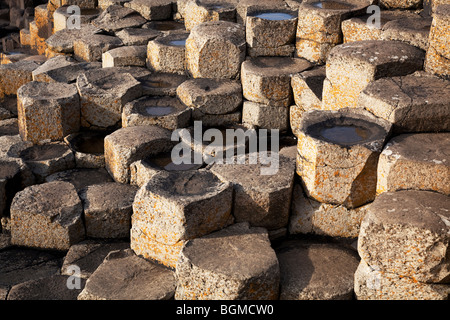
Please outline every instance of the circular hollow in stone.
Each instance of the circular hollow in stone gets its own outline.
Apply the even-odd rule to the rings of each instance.
[[[143,91],[143,95],[152,96],[176,96],[176,91],[179,85],[186,81],[187,79],[186,75],[177,74],[173,73],[153,73],[140,80],[142,87]]]
[[[79,168],[99,168],[104,167],[105,163],[104,158],[104,139],[108,132],[102,131],[83,131],[78,133],[72,134],[68,136],[64,139],[66,143],[70,146],[74,153],[76,165]]]
[[[186,65],[185,64],[185,46],[189,33],[173,33],[163,36],[162,36],[148,42],[147,51],[147,64],[149,68],[157,72],[163,72],[185,74]]]

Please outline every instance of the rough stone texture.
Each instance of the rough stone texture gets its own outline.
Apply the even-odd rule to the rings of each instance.
[[[296,38],[296,52],[297,56],[302,57],[312,62],[324,64],[331,49],[342,41],[341,21],[351,17],[353,14],[365,12],[366,9],[373,1],[349,1],[331,2],[328,7],[325,2],[321,2],[321,7],[315,4],[318,2],[314,0],[304,0],[300,6],[298,20]]]
[[[285,1],[281,0],[238,0],[236,7],[236,20],[239,24],[246,25],[247,15],[249,11],[256,8],[260,10],[268,9],[277,10],[282,9],[286,9]]]
[[[244,61],[246,52],[245,31],[241,25],[235,23],[223,21],[207,22],[193,28],[186,42],[186,62],[188,70],[194,78],[210,78],[231,79],[239,77],[241,63]]]
[[[74,53],[74,42],[79,39],[89,38],[97,34],[101,34],[102,30],[90,24],[83,26],[81,26],[81,29],[64,29],[56,32],[47,39],[46,38],[45,42],[48,48],[55,52],[62,53]]]
[[[124,250],[112,251],[87,281],[85,287],[78,297],[78,300],[167,300],[172,298],[175,292],[175,281],[174,272],[156,264],[137,256],[130,249]]]
[[[73,267],[75,266],[79,268],[79,272],[78,276],[83,279],[88,279],[103,261],[106,256],[112,251],[129,249],[129,242],[105,240],[85,240],[70,247],[64,259],[61,269],[61,274],[70,276],[74,274]]]
[[[147,45],[147,43],[157,37],[162,35],[162,32],[153,29],[135,28],[126,28],[119,31],[114,34],[120,38],[125,46],[136,46]]]
[[[289,107],[292,101],[291,75],[297,73],[301,72],[311,67],[310,63],[303,59],[284,57],[261,57],[248,60],[242,63],[241,73],[243,92],[244,98],[250,101],[264,104],[272,106],[280,106]]]
[[[323,103],[322,108],[327,109],[336,110],[347,107],[356,107],[358,97],[362,90],[371,82],[381,78],[400,76],[407,75],[423,68],[424,51],[400,41],[375,41],[368,40],[349,43],[337,46],[332,49],[328,57],[326,67],[326,77],[323,90]]]
[[[72,150],[74,154],[75,158],[76,168],[102,168],[105,166],[104,151],[104,137],[109,133],[102,131],[82,131],[77,133],[72,134],[65,137],[64,140]]]
[[[124,238],[129,237],[129,233],[131,225],[132,204],[137,191],[137,187],[115,182],[99,184],[86,187],[78,193],[83,203],[84,214],[84,218],[86,229],[86,236],[94,238]]]
[[[22,158],[34,175],[38,183],[43,182],[46,177],[54,173],[74,168],[75,166],[75,162],[73,153],[65,143],[61,142],[54,142],[50,143],[46,143],[41,145],[34,145],[20,151],[18,157]]]
[[[98,7],[103,10],[104,10],[110,6],[113,5],[119,5],[123,6],[123,5],[132,0],[98,0]]]
[[[118,5],[111,5],[104,10],[98,17],[91,22],[95,27],[100,28],[104,30],[109,32],[114,31],[112,32],[118,31],[125,28],[135,27],[139,27],[143,25],[147,21],[139,13],[132,9],[128,8]]]
[[[450,278],[449,245],[450,216],[449,209],[450,201],[449,196],[427,191],[404,190],[406,191],[388,192],[380,194],[371,205],[362,223],[358,243],[358,253],[371,267],[381,272],[392,273],[397,275],[411,278],[416,281],[428,283],[448,283]]]
[[[246,155],[244,164],[238,164],[236,158],[233,159],[233,164],[226,163],[222,164],[215,164],[209,169],[223,181],[227,181],[232,183],[234,190],[234,201],[233,214],[237,222],[247,221],[253,226],[264,227],[270,230],[273,230],[288,226],[289,213],[294,177],[294,164],[290,159],[280,155],[277,163],[272,163],[278,166],[278,170],[275,174],[267,175],[261,175],[261,168],[267,166],[260,163],[251,165],[249,155]],[[256,155],[261,157],[261,154]]]
[[[78,131],[80,127],[80,100],[76,86],[72,84],[54,83],[46,83],[33,81],[24,85],[17,90],[18,110],[18,124],[20,134],[23,140],[35,143],[46,139],[55,140],[62,140],[67,135]]]
[[[397,136],[390,140],[381,153],[378,166],[377,193],[398,191],[402,189],[427,190],[439,192],[450,196],[450,160],[448,155],[445,150],[449,150],[450,146],[450,133],[424,133],[422,134],[405,134]]]
[[[248,101],[243,102],[242,121],[243,124],[252,125],[259,128],[264,129],[276,129],[282,131],[287,131],[289,124],[289,108],[282,106],[274,106]]]
[[[106,170],[103,168],[99,169],[75,169],[67,170],[55,173],[50,175],[46,177],[45,182],[62,181],[69,182],[74,185],[75,188],[78,192],[87,187],[93,185],[105,183],[109,182],[113,182],[113,180]]]
[[[450,285],[434,284],[419,282],[413,278],[385,272],[379,271],[371,267],[362,259],[355,273],[355,290],[356,299],[361,300],[447,300],[450,293]]]
[[[375,115],[392,123],[393,127],[395,133],[414,132],[437,132],[450,130],[450,125],[447,120],[450,114],[450,106],[449,102],[446,98],[450,93],[450,82],[422,72],[418,72],[411,75],[401,77],[383,78],[369,84],[361,93],[358,99],[358,105],[366,109]]]
[[[352,209],[348,209],[344,206],[321,203],[307,197],[303,193],[302,187],[298,184],[295,185],[292,197],[291,212],[289,220],[289,234],[313,234],[350,239],[351,238],[357,238],[359,234],[361,222],[365,215],[371,203],[360,207]]]
[[[196,119],[201,119],[203,115],[216,115],[232,113],[237,110],[242,103],[242,88],[240,82],[224,79],[191,79],[181,84],[177,89],[177,96],[187,107],[192,108],[193,118]]]
[[[134,161],[139,160],[151,155],[170,150],[173,144],[170,139],[171,135],[169,130],[155,126],[148,125],[146,126],[139,126],[123,128],[117,130],[111,134],[105,137],[105,156],[106,168],[111,175],[117,182],[124,183],[129,183],[130,175],[129,167]]]
[[[194,27],[200,24],[211,21],[225,21],[236,22],[236,5],[230,1],[201,1],[197,0],[195,1],[188,1],[182,10],[184,19],[184,24],[187,31],[191,31]]]
[[[280,273],[278,261],[275,252],[271,247],[266,230],[262,228],[252,228],[246,223],[239,223],[206,236],[189,241],[185,246],[182,251],[176,267],[177,283],[175,299],[180,300],[188,300],[193,299],[206,300],[210,299],[217,300],[269,300],[278,298]]]
[[[186,65],[185,58],[186,52],[184,43],[189,35],[189,33],[182,33],[180,32],[158,37],[155,39],[148,42],[147,51],[147,66],[152,70],[159,72],[185,74],[186,70]]]
[[[380,4],[382,8],[389,9],[417,9],[421,7],[423,2],[423,0],[406,0],[408,1],[400,0],[380,0]]]
[[[74,57],[79,60],[88,61],[86,62],[97,61],[101,61],[102,57],[102,54],[109,50],[122,46],[122,41],[117,37],[108,35],[100,34],[91,34],[91,35],[84,37],[78,39],[73,41],[73,47]]]
[[[169,20],[172,16],[172,4],[175,0],[131,0],[133,1],[123,3],[125,7],[130,8],[136,11],[143,17],[147,20]]]
[[[291,84],[293,91],[293,96],[295,104],[303,110],[307,111],[317,109],[321,109],[322,105],[322,97],[323,83],[326,77],[326,73],[325,66],[322,66],[296,74],[293,75],[291,79]]]
[[[224,227],[232,222],[231,210],[232,206],[232,188],[229,182],[222,182],[211,172],[204,170],[197,171],[173,172],[161,172],[155,175],[138,191],[133,205],[132,228],[138,228],[156,242],[166,245],[175,246],[181,242],[201,236]],[[131,247],[136,253],[155,259],[152,253],[145,250],[139,242],[135,243],[132,236]],[[164,260],[159,262],[166,264]]]
[[[140,81],[143,89],[143,95],[154,96],[177,96],[176,91],[178,86],[187,80],[187,76],[183,75],[171,73],[154,73],[149,75]]]
[[[428,17],[417,16],[413,18],[407,18],[390,21],[385,24],[383,28],[382,40],[395,40],[402,41],[417,47],[423,50],[428,50],[428,41],[432,19]]]
[[[112,49],[107,51],[102,54],[102,68],[112,67],[135,66],[145,66],[146,54],[146,46],[125,46]]]
[[[32,73],[40,64],[33,61],[22,60],[14,63],[0,65],[0,99],[7,95],[15,95],[18,89],[23,85],[27,83],[32,81]]]
[[[339,112],[318,110],[305,112],[298,131],[297,130],[298,144],[297,173],[302,179],[303,185],[308,196],[320,202],[332,204],[343,205],[348,208],[355,208],[373,200],[376,193],[377,164],[379,155],[390,131],[389,123],[373,116],[369,112],[359,109],[343,109]],[[350,130],[353,134],[340,136],[339,130]],[[338,130],[338,132],[329,134],[324,130]]]
[[[29,187],[16,194],[11,205],[11,243],[17,245],[40,248],[44,248],[60,250],[68,250],[70,246],[84,239],[85,233],[82,218],[83,211],[81,202],[73,185],[67,182],[58,182],[46,183]]]
[[[299,240],[293,240],[284,242],[276,248],[277,256],[279,261],[281,278],[280,283],[280,300],[351,300],[353,297],[354,275],[358,265],[359,260],[357,254],[352,250],[332,244],[310,243]]]
[[[450,14],[450,4],[443,4],[437,7],[433,15],[433,19],[430,32],[429,41],[429,46],[426,54],[425,65],[425,70],[427,71],[450,79],[450,59],[449,40]]]
[[[191,118],[191,110],[188,108],[175,97],[148,97],[146,96],[128,103],[124,107],[122,115],[122,127],[149,125],[156,125],[170,130],[174,130],[178,128],[183,128],[189,125]]]
[[[0,159],[0,218],[3,214],[8,209],[13,197],[14,197],[15,193],[21,190],[22,179],[21,178],[21,167],[19,163],[15,161],[7,159]]]
[[[63,275],[53,275],[51,276],[27,281],[16,285],[11,288],[8,294],[7,300],[77,300],[77,297],[84,286],[86,281],[84,279],[80,279],[80,289],[75,288],[70,290],[67,286],[67,282],[74,281],[76,280]]]
[[[142,85],[131,74],[119,72],[114,68],[104,68],[104,69],[88,71],[81,75],[77,79],[77,87],[80,95],[81,105],[81,125],[85,127],[102,128],[114,127],[120,124],[123,106],[127,103],[142,96]]]

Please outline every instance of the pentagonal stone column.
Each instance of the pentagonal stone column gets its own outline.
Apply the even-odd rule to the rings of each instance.
[[[449,157],[444,150],[448,150],[450,146],[450,133],[424,133],[422,134],[405,134],[397,136],[390,140],[380,155],[378,167],[377,193],[387,192],[391,192],[403,189],[414,190],[430,190],[450,195],[450,176]]]
[[[142,88],[140,82],[135,79],[131,74],[115,72],[116,70],[109,68],[108,69],[92,70],[80,75],[77,79],[77,86],[81,100],[81,125],[85,127],[102,128],[115,127],[120,123],[123,106],[127,103],[141,96],[142,94]]]
[[[341,21],[346,19],[356,13],[363,13],[372,1],[366,0],[328,1],[307,0],[302,2],[299,8],[299,12],[296,37],[296,52],[297,56],[305,58],[310,61],[321,64],[325,63],[330,50],[335,46],[342,42]]]
[[[298,12],[289,10],[274,9],[272,10],[255,7],[249,7],[247,10],[246,33],[247,49],[250,56],[291,56],[295,49],[295,37],[296,33]]]
[[[358,265],[358,256],[355,252],[343,247],[333,244],[311,243],[295,240],[282,242],[276,249],[282,276],[280,286],[280,300],[351,300],[353,296],[354,273]]]
[[[197,171],[170,172],[161,172],[156,174],[138,191],[133,205],[131,247],[136,253],[148,258],[156,259],[161,263],[174,268],[181,249],[187,240],[202,236],[216,230],[223,228],[232,222],[232,186],[228,183],[222,182],[211,172],[204,170]],[[146,237],[139,236],[140,232]]]
[[[203,23],[211,21],[225,21],[236,22],[236,8],[235,4],[231,1],[202,1],[196,0],[194,1],[188,1],[184,8],[184,12],[183,16],[186,30],[190,31],[196,26]]]
[[[139,257],[129,249],[110,251],[102,263],[89,278],[83,290],[78,297],[78,300],[168,300],[174,297],[176,282],[174,272],[168,269]],[[114,274],[113,278],[110,274]]]
[[[116,181],[122,183],[129,183],[129,167],[133,162],[158,153],[169,151],[173,144],[170,139],[171,135],[169,130],[155,126],[147,125],[145,126],[139,126],[123,128],[117,130],[111,134],[105,137],[105,160],[107,170]]]
[[[289,127],[289,108],[282,106],[274,106],[248,101],[243,102],[242,123],[264,129],[276,129],[282,131],[287,131]]]
[[[188,33],[175,33],[164,36],[162,36],[148,42],[147,51],[147,66],[152,70],[159,72],[163,72],[185,74],[186,70],[185,53],[185,48],[186,40],[189,35]]]
[[[381,272],[391,273],[401,276],[412,278],[422,283],[446,283],[450,274],[450,263],[448,254],[449,246],[450,215],[447,209],[450,204],[450,200],[448,196],[433,192],[425,191],[405,190],[403,191],[381,193],[371,205],[362,223],[358,243],[358,252],[362,259],[371,267]]]
[[[231,22],[219,21],[217,22],[207,22],[197,26],[192,30],[186,42],[186,60],[187,68],[194,78],[210,78],[231,79],[239,77],[241,63],[245,60],[246,51],[245,30],[241,25]]]
[[[260,163],[254,164],[250,163],[250,155],[245,155],[245,163],[238,163],[236,158],[231,159],[233,163],[215,164],[209,169],[218,176],[223,181],[228,181],[232,183],[235,191],[233,213],[237,222],[247,221],[253,226],[264,227],[270,230],[274,230],[286,227],[288,223],[289,211],[294,178],[294,164],[289,158],[279,155],[278,162],[271,163],[277,166],[278,171],[274,174],[270,175],[261,175],[261,169],[268,166]]]
[[[381,78],[406,75],[423,68],[424,52],[418,48],[412,46],[398,41],[358,41],[337,46],[332,49],[327,59],[326,76],[323,91],[323,109],[335,110],[347,107],[356,107],[358,97],[362,90],[371,82]]]
[[[182,251],[176,267],[177,285],[175,299],[180,300],[200,299],[235,300],[247,299],[254,300],[262,300],[277,299],[279,291],[280,272],[277,257],[269,242],[267,231],[263,228],[251,228],[245,223],[239,223],[209,235],[189,241]]]
[[[273,106],[288,107],[292,101],[291,74],[302,72],[311,66],[309,62],[303,59],[284,57],[261,57],[248,60],[242,63],[241,78],[244,98],[250,101]]]
[[[72,150],[74,154],[75,158],[76,168],[102,168],[105,166],[104,151],[104,138],[109,133],[102,131],[82,131],[77,133],[71,134],[65,137],[64,140]]]
[[[358,99],[358,105],[369,111],[378,117],[391,122],[395,133],[416,132],[442,132],[450,130],[450,123],[446,120],[450,115],[450,108],[448,99],[444,98],[450,94],[450,81],[444,80],[438,77],[422,72],[418,72],[411,75],[400,77],[385,78],[377,80],[369,84],[361,93]]]
[[[186,81],[177,88],[177,96],[184,104],[192,109],[192,115],[194,120],[202,120],[204,115],[220,115],[233,113],[242,105],[242,88],[240,83],[232,80],[222,79],[194,79]]]
[[[79,195],[83,203],[84,215],[84,219],[86,227],[86,236],[96,238],[125,238],[129,236],[131,225],[132,204],[138,187],[112,182],[110,183],[92,185],[80,191]]]
[[[341,204],[348,208],[357,207],[373,200],[375,196],[377,177],[377,165],[379,155],[390,131],[390,124],[373,116],[368,111],[347,109],[339,112],[315,111],[305,112],[298,131],[297,130],[298,144],[297,172],[302,179],[307,195],[320,202],[332,204]]]
[[[102,68],[112,67],[135,66],[145,66],[146,56],[146,46],[125,46],[123,47],[115,48],[107,51],[102,54]]]
[[[175,97],[148,97],[146,96],[126,104],[123,110],[122,117],[122,127],[149,125],[155,125],[172,130],[179,128],[183,128],[189,125],[191,118],[191,110],[188,108]]]
[[[438,6],[433,16],[433,20],[430,32],[429,41],[429,46],[427,50],[425,64],[425,70],[432,73],[449,78],[450,78],[450,57],[449,40],[450,12],[450,4],[443,4]]]
[[[80,100],[76,86],[72,84],[33,82],[28,83],[20,88],[17,92],[18,100],[18,117],[19,131],[23,140],[35,143],[46,139],[57,140],[61,140],[67,135],[78,131],[80,127]]]
[[[70,246],[84,239],[85,233],[82,218],[83,211],[81,202],[73,185],[67,182],[51,182],[29,187],[16,194],[11,205],[11,242],[17,245],[41,248],[61,250],[68,250]]]

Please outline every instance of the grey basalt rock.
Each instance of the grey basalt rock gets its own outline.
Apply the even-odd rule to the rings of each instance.
[[[118,31],[125,28],[134,27],[139,27],[146,23],[146,19],[141,16],[138,12],[130,8],[125,7],[118,5],[111,5],[104,10],[98,17],[91,22],[91,24],[98,28],[102,29],[109,32],[114,31],[112,32]]]

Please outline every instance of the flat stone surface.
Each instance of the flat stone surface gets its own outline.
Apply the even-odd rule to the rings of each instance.
[[[415,16],[417,17],[400,19],[387,22],[383,27],[383,30],[381,38],[383,40],[396,40],[405,42],[417,47],[423,50],[427,50],[428,46],[428,41],[432,19],[430,18],[426,18],[419,16]]]
[[[186,42],[186,62],[188,70],[194,78],[209,78],[234,79],[239,76],[241,64],[245,58],[246,52],[245,29],[240,25],[235,23],[224,21],[213,21],[204,23],[193,28]]]
[[[105,9],[98,17],[91,22],[95,27],[102,29],[109,32],[113,32],[118,31],[125,28],[135,27],[139,27],[146,23],[146,19],[141,16],[138,12],[130,8],[125,7],[118,5],[111,5]]]
[[[104,168],[94,169],[83,168],[79,169],[72,169],[59,172],[50,175],[45,178],[45,182],[59,181],[63,181],[72,183],[77,191],[92,185],[100,184],[109,182],[113,182],[112,178]]]
[[[168,20],[172,18],[172,8],[173,0],[133,0],[124,4],[125,7],[130,8],[138,12],[143,17],[147,20]]]
[[[0,65],[0,99],[7,95],[15,95],[18,89],[23,85],[31,81],[32,81],[32,72],[41,64],[34,61],[19,61],[17,62],[8,64]]]
[[[85,232],[81,216],[83,211],[81,202],[73,185],[67,182],[51,182],[29,187],[16,194],[11,205],[11,243],[17,245],[39,248],[44,248],[60,250],[68,250],[71,245],[84,239]]]
[[[185,42],[190,33],[178,32],[161,36],[148,42],[147,49],[147,64],[148,68],[157,72],[175,73],[183,75],[186,73],[186,68],[185,55],[186,57]]]
[[[67,282],[76,281],[68,276],[60,275],[53,275],[48,277],[32,280],[18,284],[12,287],[8,294],[7,300],[77,300],[78,296],[85,284],[85,279],[79,279],[80,288],[68,289]]]
[[[78,300],[167,300],[173,297],[175,290],[175,281],[174,272],[156,264],[135,255],[130,249],[114,251],[108,254],[104,261],[91,276],[87,281],[85,287],[78,297]]]
[[[450,94],[450,81],[445,80],[435,77],[423,72],[418,72],[411,75],[400,77],[385,78],[375,81],[370,84],[362,91],[358,100],[358,105],[368,110],[378,117],[382,118],[393,124],[394,133],[421,132],[431,132],[450,131],[449,122],[444,120],[449,117],[450,111],[450,107],[448,99],[443,98]]]
[[[346,107],[357,107],[358,96],[361,92],[369,83],[378,79],[383,78],[407,75],[423,68],[424,52],[417,48],[399,41],[383,41],[369,40],[349,43],[336,46],[330,53],[327,60],[326,77],[323,92],[323,104],[321,108],[335,110]]]
[[[448,257],[449,233],[450,224],[449,201],[449,196],[427,191],[404,190],[406,191],[388,192],[380,194],[371,205],[361,225],[361,229],[358,241],[358,253],[371,267],[383,272],[392,273],[414,279],[419,282],[436,283],[442,282],[447,284],[450,273],[450,265]]]
[[[373,200],[376,194],[377,172],[377,164],[379,155],[391,129],[389,123],[375,117],[365,110],[348,108],[339,110],[339,112],[318,110],[305,112],[297,131],[298,145],[297,172],[301,179],[308,196],[320,202],[338,205],[343,205],[348,208],[358,207]]]
[[[61,274],[70,276],[75,274],[73,273],[74,267],[79,267],[79,278],[88,279],[97,268],[101,265],[105,258],[111,251],[124,250],[129,248],[129,242],[109,240],[102,240],[98,239],[94,240],[93,239],[80,242],[71,246],[64,259],[61,269]]]
[[[214,1],[187,1],[183,7],[182,14],[184,19],[184,23],[186,30],[190,31],[196,26],[206,22],[215,21],[223,21],[236,22],[236,1],[222,1],[218,2]]]
[[[235,157],[233,164],[226,163],[222,164],[215,164],[209,169],[223,181],[229,182],[233,185],[234,191],[234,201],[233,214],[237,222],[247,221],[253,226],[263,227],[272,230],[287,226],[294,178],[294,164],[289,158],[279,155],[278,161],[270,164],[276,166],[278,170],[275,174],[261,175],[262,168],[269,169],[268,166],[260,163],[254,164],[250,164],[250,156],[246,154],[244,164],[237,163],[237,159]]]
[[[146,45],[141,45],[139,46],[125,46],[112,49],[107,51],[102,54],[102,67],[105,68],[112,67],[135,66],[145,66],[146,54]]]
[[[447,3],[436,6],[433,15],[433,19],[430,32],[429,41],[429,45],[426,56],[425,65],[425,70],[445,78],[450,79],[450,69],[449,65],[450,55],[450,51],[448,48],[448,28],[450,24],[449,18],[450,4]]]
[[[174,299],[181,300],[199,299],[206,300],[210,299],[221,300],[239,300],[243,299],[258,300],[278,299],[280,272],[277,257],[269,242],[267,232],[264,228],[251,228],[247,223],[239,223],[206,236],[189,241],[183,249],[177,264],[176,272],[177,278],[177,287]]]
[[[291,104],[292,100],[291,75],[306,70],[312,65],[304,59],[284,57],[258,57],[243,62],[241,69],[241,78],[244,98],[250,101],[273,106],[282,106],[287,107]]]
[[[129,166],[135,161],[143,159],[148,156],[163,152],[169,151],[173,145],[170,139],[171,133],[169,130],[155,126],[149,125],[144,126],[138,126],[123,128],[117,130],[105,138],[105,156],[106,168],[110,174],[117,182],[124,183],[128,183],[130,178]]]
[[[378,168],[377,193],[387,192],[391,192],[403,189],[414,190],[428,190],[450,195],[450,155],[446,153],[450,146],[450,133],[424,133],[422,134],[405,134],[397,136],[390,140],[383,150],[380,156]]]
[[[65,29],[57,31],[48,38],[45,42],[48,47],[52,50],[56,52],[63,53],[73,53],[74,49],[74,42],[78,39],[88,38],[96,34],[101,34],[102,30],[90,24],[83,26],[79,29]]]
[[[277,256],[279,261],[281,278],[280,283],[280,300],[353,300],[354,273],[357,268],[359,261],[357,254],[352,250],[333,244],[313,243],[299,240],[284,241],[276,248]]]
[[[147,45],[147,43],[157,37],[162,35],[162,32],[154,29],[146,28],[125,28],[115,33],[117,34],[115,35],[120,38],[125,46],[143,45]]]
[[[149,125],[155,125],[172,130],[179,128],[187,127],[190,123],[191,117],[191,110],[188,108],[175,97],[150,97],[146,96],[128,103],[124,107],[122,115],[122,127]]]
[[[115,182],[91,185],[80,191],[79,195],[83,203],[84,217],[87,237],[98,238],[107,238],[109,239],[129,237],[129,232],[131,224],[132,207],[135,195],[138,189],[137,187],[126,184],[122,184]]]

